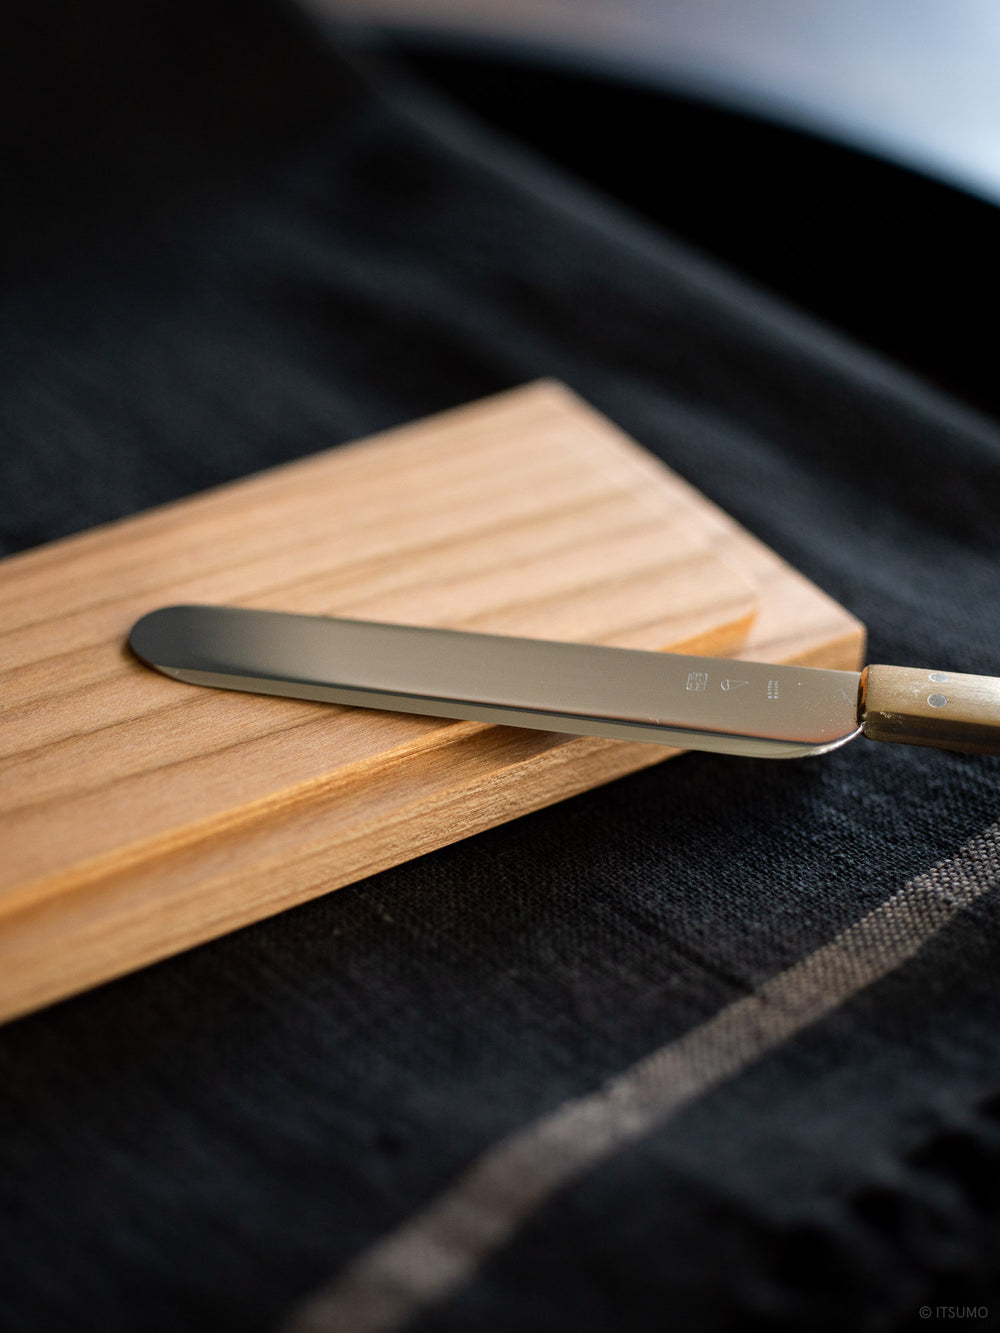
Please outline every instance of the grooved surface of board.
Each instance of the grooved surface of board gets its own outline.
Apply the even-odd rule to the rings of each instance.
[[[124,647],[133,620],[157,606],[181,602],[223,603],[560,639],[857,667],[864,634],[856,621],[560,385],[542,382],[5,560],[0,581],[0,1018],[21,1013],[462,837],[667,757],[655,747],[198,689],[143,668]]]

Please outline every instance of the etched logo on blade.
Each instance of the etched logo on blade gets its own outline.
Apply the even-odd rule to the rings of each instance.
[[[736,680],[727,678],[721,682],[721,689],[724,691],[736,690],[745,686],[750,682],[747,680]]]
[[[689,672],[687,678],[686,691],[704,691],[707,687],[709,677],[707,672]]]

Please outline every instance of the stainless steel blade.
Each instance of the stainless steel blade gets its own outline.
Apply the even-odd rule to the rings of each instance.
[[[227,607],[179,606],[157,610],[137,621],[129,641],[138,658],[167,675],[192,684],[434,716],[465,719],[742,755],[782,758],[824,753],[857,736],[860,673],[730,660]]]

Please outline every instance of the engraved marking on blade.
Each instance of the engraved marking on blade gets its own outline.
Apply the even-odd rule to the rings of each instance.
[[[687,678],[686,691],[703,691],[706,689],[709,677],[707,672],[689,672]]]
[[[779,681],[776,679],[769,679],[767,686],[767,696],[769,700],[777,700],[779,697]]]
[[[721,682],[721,690],[726,691],[735,690],[747,685],[750,681],[746,680],[735,680],[727,678]]]

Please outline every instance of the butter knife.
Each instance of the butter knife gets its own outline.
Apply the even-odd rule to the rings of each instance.
[[[1000,679],[930,669],[872,665],[859,672],[732,660],[231,607],[190,605],[161,608],[142,617],[130,631],[130,649],[148,666],[190,684],[441,717],[653,743],[664,746],[750,756],[784,758],[823,754],[861,735],[870,739],[1000,755]]]

